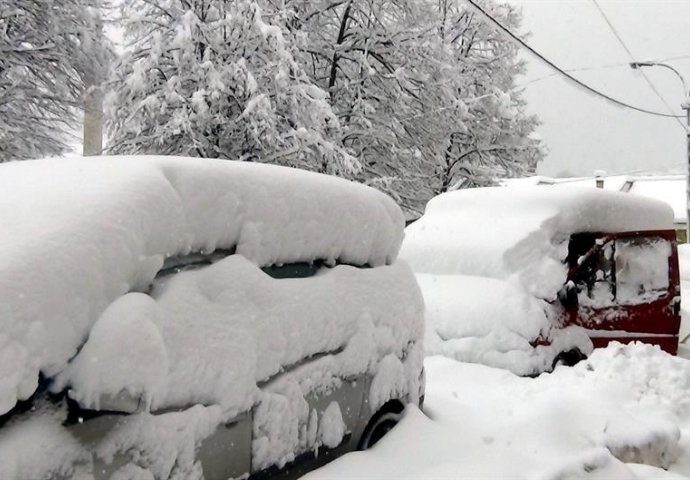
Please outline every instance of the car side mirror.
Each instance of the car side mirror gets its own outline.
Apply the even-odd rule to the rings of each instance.
[[[578,308],[578,295],[577,288],[573,281],[569,279],[565,284],[559,291],[557,295],[559,302],[567,309],[574,309]]]

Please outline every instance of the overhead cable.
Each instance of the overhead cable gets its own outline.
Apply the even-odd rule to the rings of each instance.
[[[592,0],[592,2],[599,12],[611,31],[627,54],[632,62],[636,62],[637,60],[625,43],[599,4],[597,0]],[[653,91],[669,112],[669,113],[673,114],[673,109],[663,97],[659,91],[643,69],[639,69],[639,71],[652,91]],[[686,128],[682,121],[678,118],[675,118],[684,131]]]
[[[501,23],[483,9],[473,0],[466,0],[473,8],[484,16],[488,21],[496,26],[501,31],[526,50],[548,66],[579,87],[616,105],[643,113],[668,118],[683,118],[682,116],[658,112],[635,106],[624,102],[599,91],[571,75],[559,67],[535,50]]]

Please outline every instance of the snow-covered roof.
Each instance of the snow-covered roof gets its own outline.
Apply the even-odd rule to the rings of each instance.
[[[565,268],[563,261],[567,254],[567,239],[571,234],[581,232],[612,232],[673,229],[673,213],[670,207],[659,201],[632,194],[593,189],[544,186],[530,189],[497,187],[460,190],[439,195],[430,201],[422,218],[406,228],[406,236],[400,255],[418,273],[459,274],[503,278],[518,274],[531,291],[541,298],[552,298],[565,279]]]
[[[670,205],[674,212],[675,220],[678,224],[687,222],[687,199],[685,175],[668,175],[666,176],[658,176],[632,177],[627,180],[628,184],[627,188],[629,192],[656,199],[663,201]]]
[[[168,256],[230,248],[258,266],[291,262],[319,260],[374,266],[394,262],[401,240],[404,221],[401,211],[389,197],[371,188],[327,176],[268,165],[173,157],[93,157],[8,163],[0,166],[0,243],[3,247],[0,256],[0,415],[12,407],[18,399],[28,398],[36,388],[39,370],[51,377],[62,370],[88,335],[91,327],[110,303],[130,290],[146,289]]]
[[[575,187],[597,188],[597,180],[603,180],[603,189],[619,191],[625,183],[631,177],[624,175],[614,175],[598,177],[594,176],[582,177],[569,177],[557,178],[539,175],[528,177],[504,179],[499,183],[503,186],[514,188],[521,187],[544,186],[549,185]]]
[[[646,175],[642,176],[630,175],[617,175],[601,177],[603,181],[603,189],[608,190],[629,192],[663,201],[669,204],[673,209],[676,223],[685,223],[687,218],[686,191],[685,175],[674,174],[670,175]],[[532,176],[523,178],[505,179],[500,182],[502,186],[514,188],[524,188],[538,186],[552,186],[596,188],[597,177],[554,178],[542,176]]]

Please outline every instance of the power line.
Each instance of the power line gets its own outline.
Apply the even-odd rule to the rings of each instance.
[[[569,73],[576,72],[584,71],[599,70],[624,67],[630,68],[630,62],[626,62],[624,63],[617,63],[613,64],[597,65],[585,67],[578,67],[574,68],[564,69],[564,71]],[[555,76],[561,74],[558,72],[552,72],[552,73],[531,79],[526,82],[519,85],[517,87],[521,88],[536,82],[544,80]]]
[[[676,60],[686,59],[690,59],[690,55],[681,55],[679,56],[669,57],[657,60],[660,62],[664,62]]]
[[[592,2],[599,12],[611,31],[628,55],[632,62],[636,62],[637,60],[625,43],[599,4],[597,0],[592,0]],[[670,113],[673,114],[673,109],[663,97],[651,80],[641,68],[640,72],[648,85]],[[686,128],[682,121],[678,118],[675,119],[684,131]]]
[[[517,36],[501,23],[484,10],[472,0],[465,0],[471,5],[487,19],[526,50],[550,67],[575,84],[591,93],[619,106],[652,115],[669,118],[681,118],[681,116],[667,114],[646,109],[628,104],[601,92],[574,77],[556,65],[534,49]]]

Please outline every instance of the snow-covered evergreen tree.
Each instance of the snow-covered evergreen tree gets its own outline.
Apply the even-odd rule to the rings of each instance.
[[[339,123],[332,111],[326,93],[311,82],[293,56],[292,39],[286,39],[280,26],[272,24],[264,17],[258,2],[251,0],[126,0],[123,9],[127,38],[131,47],[114,71],[110,84],[112,91],[105,99],[109,130],[109,150],[115,153],[145,153],[172,154],[269,162],[347,176],[358,171],[358,162],[339,144]]]
[[[94,41],[98,30],[97,13],[103,2],[94,0],[1,0],[0,5],[0,161],[37,157],[59,154],[67,150],[71,134],[78,129],[80,112],[85,88],[85,77],[103,68],[107,49],[105,42]]]

